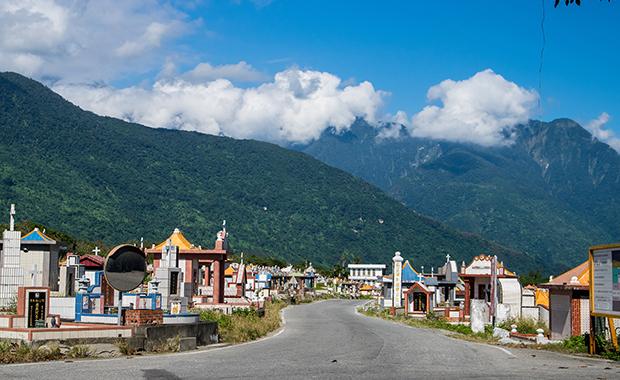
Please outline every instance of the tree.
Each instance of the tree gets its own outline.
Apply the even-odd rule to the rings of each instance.
[[[564,2],[566,6],[570,5],[575,4],[578,6],[582,5],[581,4],[581,0],[564,0]],[[555,0],[554,7],[557,7],[561,1],[562,0]],[[611,0],[608,0],[608,2],[611,2]]]

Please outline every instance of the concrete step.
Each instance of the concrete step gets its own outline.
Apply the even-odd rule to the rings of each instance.
[[[184,337],[179,339],[179,352],[186,351],[195,350],[197,347],[196,337]]]

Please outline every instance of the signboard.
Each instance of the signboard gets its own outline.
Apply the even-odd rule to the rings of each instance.
[[[608,246],[599,246],[590,248],[590,298],[591,314],[597,316],[620,318],[620,245],[610,245]]]
[[[28,295],[27,301],[28,313],[28,328],[40,327],[44,327],[46,310],[46,298],[47,292],[43,291],[31,291],[27,293]],[[41,321],[43,321],[43,326],[41,326]]]
[[[178,286],[179,272],[177,271],[171,271],[170,273],[169,294],[172,295],[177,295],[178,291]]]

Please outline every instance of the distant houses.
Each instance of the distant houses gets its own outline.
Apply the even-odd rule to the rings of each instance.
[[[382,275],[381,279],[365,277],[379,272],[366,272],[362,270],[372,268],[376,270],[385,268],[379,264],[349,264],[349,282],[357,282],[358,288],[367,290],[368,283],[382,287],[379,293],[366,293],[375,295],[380,306],[389,310],[393,313],[402,313],[411,317],[425,317],[430,314],[434,314],[456,323],[472,324],[474,329],[494,321],[498,323],[503,321],[525,317],[537,320],[547,321],[548,315],[548,307],[538,301],[544,298],[538,294],[546,294],[546,289],[524,288],[520,283],[516,274],[505,267],[503,263],[494,256],[480,255],[473,258],[469,264],[463,262],[460,266],[447,254],[445,262],[427,272],[415,268],[411,260],[403,258],[398,251],[393,258],[392,273]]]

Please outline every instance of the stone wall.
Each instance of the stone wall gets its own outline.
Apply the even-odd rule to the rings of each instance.
[[[202,346],[210,344],[218,343],[218,327],[216,322],[198,322],[200,323],[187,325],[185,324],[169,324],[154,326],[135,326],[135,337],[143,339],[142,343],[143,347],[138,347],[148,351],[154,351],[169,340],[178,337],[182,339],[196,337],[196,346]]]

